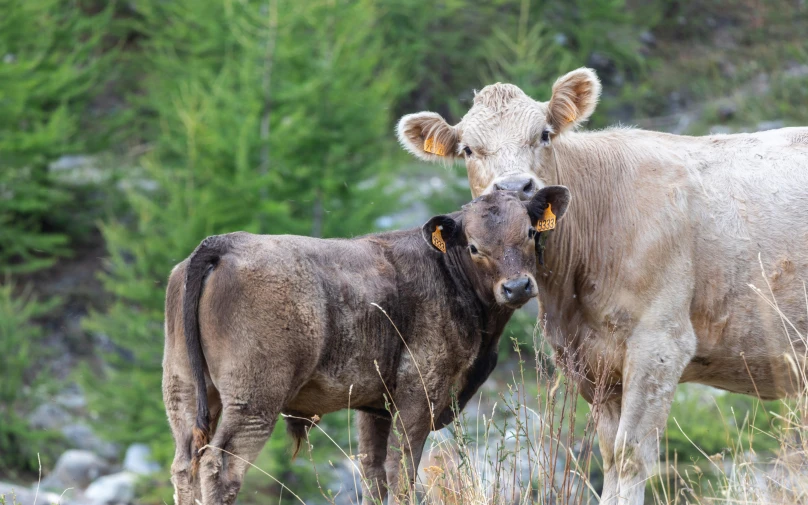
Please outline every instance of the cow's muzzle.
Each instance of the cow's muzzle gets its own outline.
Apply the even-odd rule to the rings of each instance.
[[[536,178],[530,175],[525,174],[523,175],[508,176],[494,181],[491,187],[492,191],[511,191],[516,192],[520,199],[524,201],[531,199],[542,186]]]

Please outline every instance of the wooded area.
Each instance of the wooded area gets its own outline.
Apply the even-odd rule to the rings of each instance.
[[[0,5],[0,418],[0,474],[23,481],[36,474],[38,453],[47,467],[67,444],[55,431],[30,429],[28,416],[69,382],[76,382],[87,397],[87,417],[98,434],[121,445],[145,441],[165,468],[174,452],[160,395],[164,292],[170,269],[209,235],[239,230],[344,238],[383,229],[417,224],[423,214],[450,210],[470,199],[462,167],[434,168],[415,163],[395,142],[394,124],[402,114],[431,109],[455,123],[468,108],[475,90],[498,80],[515,83],[533,97],[546,100],[555,77],[580,66],[595,67],[604,83],[605,94],[589,128],[618,123],[703,135],[716,125],[735,131],[773,120],[783,125],[805,124],[808,117],[808,44],[804,39],[806,8],[798,1],[768,3],[740,0],[568,0],[425,1],[421,0],[260,0],[7,0]],[[311,468],[290,462],[282,429],[271,441],[270,472],[314,488]],[[529,348],[535,319],[520,317],[511,334]],[[171,497],[166,479],[143,499],[157,504]],[[346,417],[336,416],[330,425],[342,440]],[[748,411],[752,403],[729,396],[727,403]],[[710,450],[722,451],[726,437],[712,433],[717,438]],[[681,450],[701,457],[679,436]]]

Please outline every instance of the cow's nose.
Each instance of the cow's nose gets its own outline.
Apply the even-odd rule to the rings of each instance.
[[[521,304],[526,302],[536,294],[533,288],[533,283],[528,275],[506,281],[502,285],[502,293],[509,304]]]
[[[497,181],[494,185],[494,189],[497,190],[511,191],[516,192],[521,200],[529,200],[538,191],[538,186],[533,178],[526,176],[515,176]]]

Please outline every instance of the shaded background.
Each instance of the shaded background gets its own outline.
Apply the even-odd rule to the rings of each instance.
[[[131,444],[146,444],[158,471],[136,481],[137,503],[171,502],[167,469],[174,450],[160,396],[163,300],[167,273],[208,235],[238,230],[345,238],[383,229],[418,225],[432,214],[452,210],[470,198],[463,167],[423,166],[396,145],[393,125],[403,113],[436,110],[454,124],[470,106],[474,90],[499,80],[515,83],[536,99],[547,100],[552,83],[560,74],[583,65],[595,68],[605,87],[589,129],[618,123],[684,134],[753,131],[808,123],[808,8],[802,0],[570,0],[566,1],[368,0],[132,0],[128,1],[2,0],[0,10],[0,480],[26,487],[37,480],[38,454],[52,490],[71,487],[52,471],[60,454],[73,447],[90,451],[99,457],[99,474],[117,470]],[[672,414],[709,455],[727,450],[736,434],[726,430],[756,408],[752,399],[683,386]],[[323,500],[309,459],[291,461],[281,424],[258,462],[307,500]],[[486,389],[493,396],[515,366],[510,337],[530,349],[535,315],[519,313],[503,342],[503,363]],[[321,486],[338,487],[340,454],[332,444],[315,440],[311,458],[322,465]],[[253,475],[240,501],[262,503],[280,490],[271,480]],[[668,439],[682,461],[704,460],[673,424]],[[341,446],[348,446],[347,413],[326,417],[324,425]],[[764,432],[770,419],[762,414],[754,420]]]

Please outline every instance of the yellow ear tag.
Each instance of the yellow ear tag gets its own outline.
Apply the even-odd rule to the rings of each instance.
[[[425,140],[424,145],[424,151],[433,154],[440,156],[446,156],[446,150],[445,146],[441,144],[436,142],[434,137],[430,137]]]
[[[432,235],[432,241],[433,245],[443,253],[446,253],[446,245],[443,239],[441,234],[442,226],[437,226]]]
[[[543,218],[540,220],[538,220],[534,227],[538,232],[542,232],[552,230],[556,227],[556,215],[552,212],[551,208],[551,204],[548,203],[548,205],[544,212]]]

